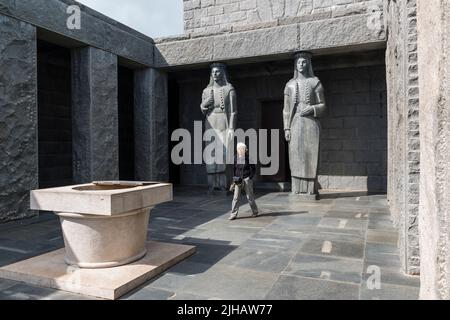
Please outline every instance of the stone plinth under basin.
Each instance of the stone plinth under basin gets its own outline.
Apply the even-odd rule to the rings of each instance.
[[[64,261],[64,249],[57,250],[0,268],[0,278],[24,282],[28,284],[52,288],[74,293],[112,300],[117,299],[127,293],[148,281],[194,253],[196,248],[192,246],[150,241],[146,244],[148,252],[142,259],[132,263],[116,267],[104,269],[88,269],[68,266]]]

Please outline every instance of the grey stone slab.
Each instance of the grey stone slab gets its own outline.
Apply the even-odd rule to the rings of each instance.
[[[262,249],[256,249],[242,246],[232,252],[218,263],[229,266],[234,266],[239,268],[252,270],[273,273],[281,273],[287,266],[295,254],[293,251]]]
[[[206,230],[201,232],[196,235],[197,238],[206,239],[210,239],[222,241],[227,243],[228,245],[237,246],[241,244],[252,236],[252,234],[257,232],[259,229],[254,229],[238,230],[229,228],[228,230],[220,229],[214,229]]]
[[[316,52],[326,49],[330,51],[347,46],[361,47],[366,49],[369,45],[375,48],[384,46],[385,36],[383,30],[372,30],[367,27],[368,15],[358,15],[320,21],[310,21],[297,24],[291,24],[268,28],[232,33],[213,35],[207,37],[191,39],[184,39],[180,41],[158,43],[155,52],[155,66],[163,68],[190,65],[203,64],[210,61],[231,60],[241,59],[262,60],[279,55],[283,55],[301,50],[309,50]]]
[[[254,235],[250,238],[241,244],[240,248],[241,247],[251,248],[255,250],[279,250],[292,251],[296,252],[301,246],[304,240],[297,237],[284,234],[270,233],[271,232],[261,231]]]
[[[29,256],[30,253],[23,253],[13,252],[8,250],[8,251],[0,249],[0,266],[5,266],[25,259]]]
[[[138,290],[121,298],[123,300],[168,300],[170,297],[174,296],[174,292],[172,292],[160,289],[149,287],[145,287],[143,288]]]
[[[363,220],[348,219],[328,218],[322,218],[318,226],[321,227],[327,228],[344,229],[350,229],[363,230],[367,229],[368,223],[367,221]]]
[[[368,210],[361,210],[361,212],[352,212],[337,210],[329,210],[325,215],[325,217],[329,218],[346,219],[366,220],[368,219],[368,214],[367,216],[365,212]]]
[[[303,238],[310,236],[316,232],[316,226],[312,225],[302,225],[292,226],[288,224],[284,223],[276,223],[276,221],[272,223],[263,229],[263,231],[278,234],[283,234],[296,237]]]
[[[178,208],[183,206],[187,204],[186,203],[181,201],[170,201],[172,202],[168,202],[160,204],[159,203],[156,207],[155,205],[155,209],[165,209],[170,208],[170,209],[174,208]]]
[[[397,256],[399,255],[399,251],[398,246],[393,244],[373,243],[366,243],[365,254],[365,258],[369,260],[375,260],[381,256]]]
[[[4,290],[19,284],[19,282],[6,279],[4,279],[0,278],[0,292]]]
[[[294,275],[312,278],[318,278],[326,280],[333,280],[343,282],[348,282],[358,284],[361,282],[363,266],[363,260],[341,259],[330,257],[301,254],[297,254],[284,271],[283,275]]]
[[[354,300],[358,299],[359,285],[322,280],[306,278],[294,276],[287,276],[281,275],[269,293],[265,298],[267,299],[280,300]]]
[[[208,270],[210,266],[201,263],[197,263],[189,261],[183,261],[170,269],[170,270],[151,282],[146,284],[150,287],[157,288],[173,292],[178,292],[182,290],[192,281],[197,277]]]
[[[364,254],[364,242],[352,242],[325,240],[311,239],[306,241],[302,246],[299,252],[308,253],[317,255],[321,255],[341,257],[359,259],[363,258]]]
[[[369,208],[369,213],[372,214],[386,215],[390,215],[390,211],[387,205],[388,204],[381,206],[377,207],[373,207]]]
[[[388,285],[392,285],[409,286],[419,288],[420,286],[420,276],[413,276],[404,274],[401,270],[399,266],[395,267],[386,267],[380,266],[380,273],[381,281],[382,285],[386,284]],[[364,266],[363,279],[363,284],[366,284],[367,282],[373,274],[372,269],[369,269],[369,266],[373,266],[372,262],[366,262]]]
[[[186,65],[196,63],[207,63],[214,60],[214,50],[212,38],[198,38],[196,39],[192,39],[181,41],[162,43],[158,44],[155,48],[155,68],[177,65]]]
[[[360,242],[365,240],[365,230],[359,229],[346,229],[332,228],[318,227],[310,236],[310,238],[315,239],[328,240],[333,241],[337,241]]]
[[[369,212],[369,220],[390,220],[391,218],[391,214],[389,213],[370,212]]]
[[[274,284],[278,276],[275,274],[255,271],[219,265],[212,268],[193,281],[185,288],[185,292],[212,298],[239,300],[245,299],[256,300],[264,299],[267,294]]]
[[[375,289],[374,290],[370,290],[363,286],[361,288],[360,300],[418,300],[419,296],[419,289],[414,287],[406,286],[401,286],[393,285],[383,284],[379,290]]]
[[[37,254],[53,250],[57,248],[61,245],[62,238],[57,241],[47,241],[43,239],[36,238],[35,241],[10,240],[6,239],[0,239],[0,250],[27,256],[32,255],[37,255]]]
[[[369,229],[367,232],[367,242],[379,243],[392,244],[397,244],[398,242],[398,233],[397,231],[393,231],[377,230]]]
[[[83,295],[71,293],[63,291],[56,291],[46,296],[39,300],[69,300],[73,301],[92,300],[102,300],[104,299],[97,298],[90,296]]]
[[[318,225],[322,218],[320,217],[314,217],[309,216],[305,217],[301,215],[297,215],[293,216],[292,215],[288,217],[284,216],[279,218],[274,221],[274,224],[282,224],[288,226],[296,227],[297,226],[307,226],[314,227]]]
[[[267,55],[290,52],[300,50],[298,29],[297,25],[288,25],[290,26],[285,26],[263,29],[265,30],[257,30],[243,34],[239,33],[222,35],[213,38],[214,49],[213,56],[215,60],[221,60],[239,57],[240,58],[257,56],[262,54]]]
[[[34,286],[25,285],[25,284],[20,283],[16,285],[5,289],[0,292],[0,300],[42,300],[55,294],[57,290],[46,288]]]
[[[386,254],[373,254],[369,257],[371,258],[366,258],[366,262],[370,265],[374,265],[380,267],[384,267],[395,268],[400,271],[401,266],[400,259],[398,255]]]
[[[388,219],[371,219],[369,222],[368,228],[370,229],[381,230],[391,231],[395,231],[397,230],[394,225],[392,221]]]
[[[177,292],[173,293],[175,294],[168,299],[171,300],[190,300],[188,301],[197,300],[208,300],[211,298],[207,297],[206,297],[195,294],[177,291]]]
[[[344,203],[336,203],[336,200],[334,200],[335,203],[330,207],[334,209],[335,210],[328,210],[331,211],[346,212],[351,215],[353,213],[356,218],[356,215],[361,214],[362,216],[367,218],[369,213],[369,209],[365,206],[356,203],[352,205],[346,202]]]
[[[183,244],[193,245],[196,246],[196,253],[188,258],[188,261],[209,265],[213,265],[222,259],[236,248],[236,246],[226,245],[224,241],[217,241],[206,239],[201,239],[187,238],[182,241]],[[217,245],[217,242],[222,243]]]
[[[317,214],[304,211],[305,212],[275,212],[271,215],[276,218],[276,223],[280,224],[283,223],[292,225],[296,226],[297,225],[306,225],[317,226],[323,216]]]
[[[1,32],[0,43],[0,68],[1,72],[0,83],[1,92],[0,125],[0,222],[8,221],[33,216],[36,212],[29,210],[29,191],[38,188],[37,125],[37,98],[36,29],[31,25],[4,15],[0,13],[0,28]]]

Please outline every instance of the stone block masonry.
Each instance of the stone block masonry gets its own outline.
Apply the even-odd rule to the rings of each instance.
[[[385,69],[384,65],[376,66],[320,71],[316,74],[321,80],[326,91],[326,97],[328,108],[326,113],[321,119],[322,130],[320,148],[319,183],[323,189],[360,190],[367,190],[373,192],[386,192],[387,134],[387,119]]]
[[[381,10],[382,6],[382,0],[184,0],[184,24],[186,32],[199,33],[209,33],[234,28],[237,30],[241,30],[257,29],[278,23],[281,24],[287,24],[305,21],[326,19],[356,14],[368,13],[374,10]]]
[[[421,157],[420,201],[419,220],[421,264],[421,287],[420,298],[425,299],[450,299],[450,160],[450,126],[450,66],[448,58],[450,54],[450,2],[446,0],[418,0],[418,42],[420,103],[419,101],[421,133],[420,137],[422,150]]]
[[[23,22],[0,14],[0,130],[0,222],[27,217],[34,214],[29,208],[29,190],[34,189],[38,186],[37,122],[37,76],[36,53],[36,29],[31,25]]]
[[[385,1],[385,12],[389,37],[386,55],[388,89],[389,131],[388,154],[390,154],[388,166],[388,199],[394,222],[400,229],[399,238],[400,254],[403,270],[409,274],[419,274],[420,260],[418,220],[419,198],[420,168],[419,96],[417,54],[417,7],[416,0],[406,1]]]

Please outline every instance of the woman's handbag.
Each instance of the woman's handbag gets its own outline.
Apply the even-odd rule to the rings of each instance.
[[[233,181],[230,187],[230,192],[234,192],[235,187],[238,186],[242,185],[243,181],[243,173],[244,169],[242,169],[241,176],[233,176]]]
[[[243,180],[242,177],[238,177],[234,176],[233,179],[233,183],[237,185],[241,185]]]

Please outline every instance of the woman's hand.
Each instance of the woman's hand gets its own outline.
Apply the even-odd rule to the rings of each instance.
[[[285,138],[287,142],[290,142],[291,138],[291,132],[288,128],[288,130],[285,130]]]
[[[308,106],[306,107],[302,110],[300,115],[303,117],[307,116],[311,116],[314,115],[314,107],[312,106]]]
[[[234,134],[234,130],[233,128],[229,128],[227,131],[227,142],[233,141]]]
[[[206,114],[210,110],[213,105],[214,101],[213,95],[211,93],[208,98],[203,101],[202,100],[201,109],[204,114]]]

